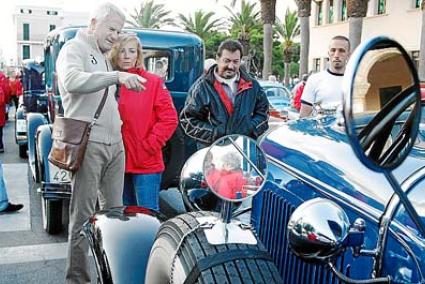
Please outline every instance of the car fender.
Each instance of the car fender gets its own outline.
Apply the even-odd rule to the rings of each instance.
[[[151,249],[160,226],[167,219],[161,214],[151,210],[136,206],[127,206],[125,207],[117,207],[97,212],[83,225],[83,232],[87,239],[94,257],[99,279],[99,283],[144,283],[145,272]]]
[[[42,174],[41,177],[42,181],[50,182],[49,169],[48,157],[51,147],[52,143],[51,134],[51,129],[50,125],[46,124],[45,125],[41,125],[37,128],[36,139],[36,150],[38,166],[41,166],[40,170]]]
[[[37,176],[36,163],[36,147],[35,143],[37,128],[41,125],[48,124],[48,122],[44,115],[43,115],[39,113],[28,113],[27,116],[27,126],[28,134],[27,132],[28,142],[28,159],[31,170],[37,182],[39,181],[40,177]]]

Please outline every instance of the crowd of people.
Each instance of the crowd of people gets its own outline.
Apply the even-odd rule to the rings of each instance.
[[[0,153],[4,153],[3,133],[3,129],[5,125],[8,118],[7,106],[8,106],[10,102],[14,102],[16,109],[18,105],[18,99],[22,94],[22,85],[19,74],[12,74],[9,78],[2,72],[0,72]],[[7,189],[3,174],[3,167],[0,161],[0,214],[5,213],[15,212],[21,210],[24,206],[21,204],[14,204],[9,201],[7,193]]]
[[[216,58],[205,61],[205,72],[190,88],[183,110],[178,114],[173,104],[171,96],[163,80],[166,73],[160,61],[154,69],[161,70],[161,75],[148,72],[143,65],[142,42],[133,34],[119,34],[125,23],[125,17],[122,11],[111,3],[103,3],[95,10],[86,29],[80,29],[74,38],[66,43],[61,50],[57,62],[58,85],[65,117],[88,121],[92,120],[95,110],[106,90],[108,95],[102,112],[91,131],[87,148],[80,169],[71,176],[72,193],[70,202],[68,251],[66,275],[66,283],[90,283],[87,240],[80,234],[84,222],[95,212],[97,199],[102,209],[124,205],[139,205],[154,210],[159,210],[159,194],[162,175],[165,168],[162,155],[162,148],[180,123],[185,133],[196,141],[198,149],[209,146],[220,137],[231,134],[241,134],[256,139],[268,129],[269,105],[266,95],[256,79],[241,68],[243,51],[241,44],[235,40],[224,40],[218,48]],[[340,83],[349,54],[349,41],[346,37],[338,36],[331,40],[329,48],[330,67],[326,70],[310,76],[303,76],[301,82],[294,87],[294,107],[300,111],[301,117],[312,115],[314,106],[340,100],[341,89],[336,87]],[[5,104],[12,100],[17,108],[17,99],[23,92],[18,76],[8,79],[0,72],[0,138],[5,121]],[[23,205],[15,205],[8,201],[3,179],[0,179],[0,211],[9,212],[21,209]],[[228,164],[238,169],[232,158]],[[5,150],[0,139],[0,153]],[[240,175],[240,171],[234,171],[235,175]]]

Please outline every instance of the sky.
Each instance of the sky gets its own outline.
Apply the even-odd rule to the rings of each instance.
[[[61,7],[66,11],[79,11],[88,12],[92,10],[100,3],[106,1],[88,0],[8,0],[1,1],[0,18],[0,33],[2,37],[0,41],[0,56],[4,59],[7,64],[11,58],[16,58],[16,30],[13,23],[13,15],[16,5],[50,6],[57,7]],[[171,10],[174,15],[181,13],[185,15],[193,14],[194,11],[201,9],[207,12],[214,11],[217,17],[228,17],[228,12],[223,5],[230,5],[231,1],[227,0],[155,0],[155,3],[165,3],[166,9]],[[108,0],[126,11],[132,12],[134,8],[139,7],[142,0]],[[277,0],[277,10],[276,14],[279,18],[283,18],[286,8],[297,9],[294,0]],[[250,0],[258,2],[258,7],[260,7],[258,0]],[[235,8],[237,12],[237,5]]]

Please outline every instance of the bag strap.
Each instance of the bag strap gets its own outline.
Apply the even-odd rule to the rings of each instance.
[[[90,130],[91,129],[99,117],[105,104],[109,90],[109,85],[105,90],[101,101],[94,115],[94,117],[92,121],[89,126]],[[105,62],[107,71],[109,71],[108,62],[106,59]]]
[[[95,123],[99,117],[105,104],[109,90],[109,87],[106,87],[102,99],[94,115],[94,117],[92,121],[89,126],[91,128]]]

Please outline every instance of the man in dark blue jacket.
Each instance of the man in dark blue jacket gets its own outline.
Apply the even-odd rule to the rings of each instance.
[[[242,46],[238,41],[232,40],[226,40],[220,44],[217,54],[217,64],[212,66],[205,75],[199,78],[190,89],[185,105],[180,114],[180,122],[186,134],[196,140],[199,148],[211,145],[214,141],[223,136],[231,134],[241,134],[256,139],[268,129],[269,105],[267,98],[263,90],[257,81],[240,68],[242,55]]]

